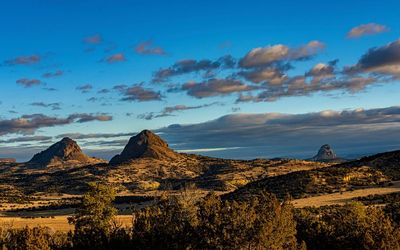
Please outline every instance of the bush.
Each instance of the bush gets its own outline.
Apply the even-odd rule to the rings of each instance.
[[[298,239],[306,242],[308,249],[400,249],[400,236],[398,228],[394,227],[389,217],[385,215],[381,209],[376,207],[366,207],[359,203],[353,203],[343,206],[324,207],[317,209],[305,209],[299,210],[296,214]]]
[[[197,202],[180,197],[164,198],[155,206],[142,209],[134,214],[133,239],[136,246],[142,249],[239,249],[245,248],[250,249],[260,248],[265,249],[297,249],[295,222],[293,218],[292,207],[287,203],[280,204],[275,196],[267,194],[254,198],[249,202],[223,201],[215,195],[211,194]]]

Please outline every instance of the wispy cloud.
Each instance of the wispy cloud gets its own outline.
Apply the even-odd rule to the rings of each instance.
[[[124,54],[122,53],[116,53],[118,54],[114,54],[107,57],[102,61],[104,61],[108,63],[111,63],[122,62],[126,61],[126,58]]]
[[[354,77],[332,78],[322,78],[319,80],[314,82],[308,79],[304,76],[295,76],[287,79],[282,84],[277,86],[269,85],[260,89],[265,89],[256,95],[240,95],[236,102],[238,103],[243,102],[273,102],[283,97],[306,96],[319,92],[342,91],[349,93],[355,93],[364,90],[368,86],[376,83],[377,79],[370,77]]]
[[[88,44],[98,44],[102,43],[103,39],[101,35],[99,34],[94,34],[96,35],[89,36],[84,38],[83,41]]]
[[[173,113],[189,110],[198,109],[204,108],[216,105],[223,105],[222,103],[218,102],[214,102],[212,103],[194,106],[181,105],[169,106],[165,107],[162,111],[158,112],[151,112],[140,114],[136,117],[139,119],[150,120],[157,118],[165,117],[169,116],[173,116]]]
[[[202,72],[208,72],[219,69],[227,68],[231,68],[235,66],[236,62],[233,57],[228,55],[229,56],[224,56],[219,58],[215,61],[207,59],[201,60],[194,60],[190,59],[178,61],[168,68],[164,68],[160,69],[154,73],[153,82],[163,82],[167,80],[171,77],[177,76],[185,74]]]
[[[47,108],[51,108],[53,110],[60,110],[61,108],[61,103],[57,102],[58,103],[50,103],[38,102],[34,102],[29,105],[33,106]]]
[[[198,98],[203,98],[215,96],[219,96],[228,95],[233,93],[237,93],[254,90],[259,87],[248,85],[238,80],[232,79],[211,79],[206,81],[197,83],[195,82],[190,82],[183,85],[181,90],[186,91],[188,95]]]
[[[52,137],[50,136],[22,136],[24,137],[9,138],[11,139],[4,140],[0,140],[1,143],[10,143],[27,142],[34,142],[41,141],[39,142],[48,141],[52,139]]]
[[[153,46],[152,40],[139,43],[135,48],[135,52],[138,54],[147,55],[165,55],[167,54],[163,48],[157,46]]]
[[[162,96],[160,92],[157,92],[149,88],[145,88],[141,85],[140,84],[136,84],[131,86],[121,85],[114,86],[114,89],[120,92],[120,93],[123,97],[120,99],[123,101],[136,101],[140,102],[151,101],[158,101],[162,99]]]
[[[43,83],[38,79],[34,79],[22,78],[23,79],[18,79],[16,82],[16,83],[25,87],[25,88],[29,88],[35,86],[37,86]]]
[[[51,72],[47,72],[42,75],[43,78],[50,78],[59,77],[63,75],[65,73],[61,70],[56,70],[58,71]]]
[[[83,93],[88,93],[93,89],[93,85],[89,84],[85,84],[83,85],[79,85],[81,86],[76,87],[76,91],[77,90]]]
[[[79,139],[90,139],[107,138],[126,137],[132,136],[136,134],[137,133],[93,133],[89,134],[75,133],[68,133],[64,134],[61,134],[56,136],[56,138],[60,138],[69,137],[69,138],[78,140]]]
[[[357,38],[369,35],[372,35],[387,32],[389,31],[389,28],[383,25],[374,23],[370,23],[366,24],[363,24],[355,27],[350,30],[347,34],[347,38]]]
[[[90,114],[86,113],[77,113],[75,114],[71,114],[68,118],[68,120],[80,123],[84,123],[94,121],[110,121],[114,118],[112,116],[104,113],[92,114],[91,112]]]
[[[37,55],[31,55],[27,56],[19,56],[15,58],[4,61],[4,65],[10,66],[19,65],[31,65],[39,63],[41,60],[41,56]]]

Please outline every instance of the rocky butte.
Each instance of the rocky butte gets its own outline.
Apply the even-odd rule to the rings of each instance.
[[[134,160],[144,158],[149,158],[159,160],[175,160],[183,157],[182,155],[176,152],[169,148],[168,144],[157,135],[152,132],[148,130],[144,130],[131,138],[121,153],[113,157],[110,161],[110,165],[115,165],[124,163],[128,163]]]
[[[333,150],[330,145],[326,144],[322,146],[321,147],[318,152],[315,156],[310,159],[314,161],[325,162],[329,162],[342,161],[342,159],[337,156]]]
[[[48,166],[72,165],[93,164],[104,162],[104,161],[99,159],[90,157],[83,153],[77,142],[67,137],[65,137],[60,141],[52,145],[47,149],[39,153],[35,154],[31,160],[27,163],[28,165],[41,166],[47,167]]]

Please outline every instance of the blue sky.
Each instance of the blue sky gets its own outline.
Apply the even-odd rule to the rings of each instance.
[[[399,1],[302,1],[54,1],[9,1],[0,3],[0,27],[4,36],[0,43],[0,81],[2,88],[0,95],[0,157],[15,157],[21,160],[28,160],[33,153],[47,146],[66,134],[76,138],[86,151],[97,156],[108,158],[121,149],[129,136],[118,133],[134,133],[144,129],[153,129],[168,140],[173,148],[215,156],[242,158],[285,156],[294,157],[306,157],[318,150],[319,145],[330,143],[343,155],[363,154],[400,148],[400,140],[381,138],[389,132],[397,138],[398,114],[393,108],[399,105],[400,30],[398,10],[400,5]],[[351,111],[356,118],[345,129],[349,134],[356,127],[361,128],[358,140],[372,134],[362,145],[355,145],[345,133],[341,139],[337,135],[323,132],[320,128],[330,123],[320,118],[312,124],[317,140],[310,141],[304,137],[306,125],[295,122],[301,114],[304,118],[316,113],[325,118],[326,110],[336,111],[336,121]],[[244,137],[245,144],[232,139],[255,120],[262,119],[261,131],[274,131],[271,124],[282,122],[282,115],[292,117],[285,123],[293,137],[287,139],[288,132],[272,145],[272,134],[259,132],[255,137]],[[265,70],[279,74],[279,83],[272,83],[273,79],[264,75],[262,80],[255,82],[247,75]],[[227,116],[233,118],[225,130],[206,127]],[[156,73],[168,69],[170,75],[156,82]],[[369,121],[360,121],[359,109],[363,110]],[[317,64],[324,69],[317,75],[311,71]],[[254,51],[263,52],[261,64]],[[170,124],[181,124],[180,128],[169,129]],[[346,125],[335,123],[332,131]],[[375,144],[373,148],[364,149],[365,144]],[[195,131],[187,130],[188,126],[197,126]],[[272,51],[278,51],[279,56],[268,54]],[[376,124],[389,116],[391,120]],[[225,64],[222,58],[230,60],[231,64]],[[265,144],[255,143],[261,137]],[[297,145],[299,141],[310,142]]]

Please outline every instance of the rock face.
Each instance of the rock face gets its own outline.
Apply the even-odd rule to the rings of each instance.
[[[325,144],[319,150],[317,154],[311,159],[314,161],[324,161],[322,162],[330,161],[334,161],[339,160],[339,159],[330,146],[331,145]]]
[[[167,146],[169,145],[164,141],[157,135],[148,130],[144,130],[136,135],[130,138],[129,142],[125,147],[121,154],[115,156],[110,160],[110,164],[113,165],[129,162],[136,159],[144,158],[148,158],[160,160],[172,160],[180,158],[181,156],[180,154],[175,152]]]
[[[91,164],[102,162],[103,161],[95,158],[92,158],[84,154],[81,149],[75,141],[67,137],[54,144],[47,149],[39,153],[34,155],[32,159],[28,163],[29,165],[46,166],[70,165]]]
[[[12,158],[0,158],[0,163],[15,163],[16,161],[16,159]]]

